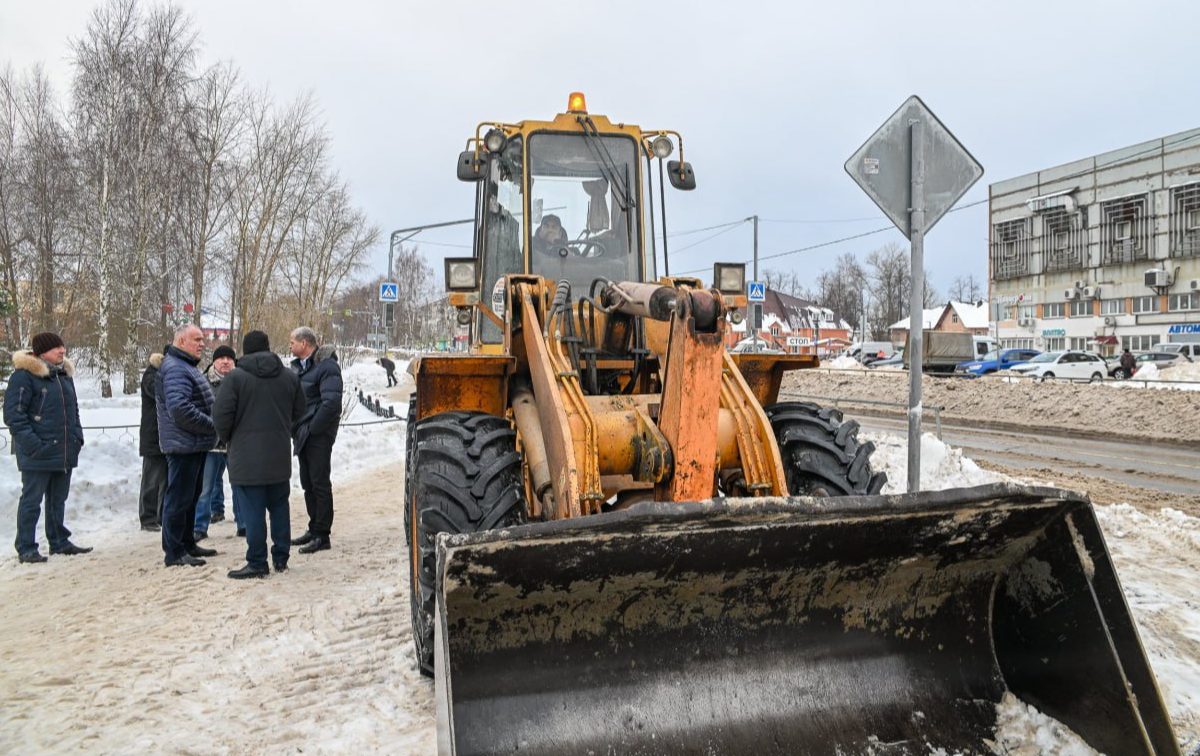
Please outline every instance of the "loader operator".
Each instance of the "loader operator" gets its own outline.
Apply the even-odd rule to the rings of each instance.
[[[553,214],[547,214],[534,234],[533,245],[535,251],[544,254],[563,254],[558,251],[568,242],[568,235],[562,226],[559,217]]]

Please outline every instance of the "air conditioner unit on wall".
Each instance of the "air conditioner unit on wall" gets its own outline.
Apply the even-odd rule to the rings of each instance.
[[[1104,318],[1104,322],[1105,326],[1116,326],[1116,318],[1113,316],[1108,316]]]
[[[1074,283],[1075,288],[1080,289],[1085,288],[1086,284],[1086,280],[1079,280]]]
[[[1200,279],[1193,279],[1188,282],[1188,287],[1190,291],[1200,291]]]
[[[1170,286],[1170,277],[1168,271],[1160,269],[1151,269],[1144,272],[1144,286],[1151,288],[1164,288]]]
[[[1030,318],[1022,318],[1018,320],[1018,327],[1028,327],[1032,328],[1035,324],[1034,319]]]
[[[1093,299],[1099,297],[1100,293],[1100,286],[1089,286],[1082,289],[1082,298]]]
[[[1066,289],[1063,294],[1064,295],[1064,299],[1069,300],[1077,299],[1079,295],[1078,289]]]

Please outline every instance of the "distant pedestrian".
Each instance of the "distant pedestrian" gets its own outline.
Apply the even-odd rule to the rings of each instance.
[[[168,469],[167,486],[163,508],[162,541],[166,566],[201,566],[205,564],[203,557],[216,555],[217,551],[198,546],[194,538],[195,509],[202,486],[202,477],[206,455],[215,445],[216,435],[212,419],[214,396],[209,384],[197,367],[204,347],[204,335],[195,324],[185,324],[176,329],[173,344],[167,349],[156,379],[156,396],[160,446],[167,458]]]
[[[214,421],[220,440],[228,444],[230,480],[239,506],[247,540],[246,566],[228,573],[230,579],[265,577],[268,573],[266,516],[270,515],[271,555],[275,572],[286,570],[290,551],[290,528],[291,430],[304,414],[307,405],[297,375],[285,368],[280,358],[271,352],[267,333],[252,330],[244,337],[242,358],[235,369],[223,380],[214,409]]]
[[[157,532],[161,530],[162,510],[167,478],[167,461],[160,448],[158,436],[158,422],[155,393],[156,376],[163,359],[163,353],[155,353],[150,356],[141,378],[141,419],[139,431],[139,453],[142,457],[142,466],[139,501],[139,517],[142,531]],[[163,348],[164,354],[169,346]]]
[[[385,369],[387,376],[387,388],[398,385],[398,381],[395,376],[395,370],[396,366],[394,362],[385,356],[376,361]]]
[[[224,521],[224,488],[223,479],[227,462],[225,445],[219,442],[214,449],[208,452],[205,460],[201,493],[197,502],[193,536],[197,542],[207,538],[209,523]],[[219,388],[223,379],[234,369],[236,362],[236,353],[229,345],[221,345],[214,350],[212,362],[204,373],[216,397],[219,395]],[[243,527],[238,519],[238,504],[235,499],[232,507],[238,528]]]
[[[295,453],[299,458],[300,477],[309,519],[308,527],[305,533],[291,542],[301,546],[299,553],[306,554],[329,549],[333,512],[332,484],[330,479],[332,449],[336,439],[342,408],[342,379],[333,345],[317,346],[316,334],[309,328],[301,326],[291,333],[290,347],[295,359],[290,364],[298,376],[306,401],[306,412],[293,429]]]
[[[3,415],[12,437],[23,489],[17,507],[17,530],[15,546],[21,563],[42,563],[48,559],[37,550],[36,529],[44,499],[46,518],[44,527],[51,555],[76,555],[92,551],[91,547],[79,547],[70,541],[71,532],[65,526],[65,504],[68,497],[72,471],[76,466],[84,441],[73,377],[73,366],[65,358],[66,348],[60,336],[52,331],[33,335],[30,350],[17,352],[13,358],[14,369],[4,396]]]
[[[1136,366],[1136,359],[1129,349],[1125,348],[1119,362],[1122,372],[1121,379],[1128,379],[1134,375]]]

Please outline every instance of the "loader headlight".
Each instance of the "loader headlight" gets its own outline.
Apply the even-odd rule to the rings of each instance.
[[[741,310],[733,310],[730,314],[730,318],[731,322],[735,325],[740,325],[744,321],[745,317]]]
[[[673,144],[669,137],[665,135],[660,135],[651,142],[651,149],[656,158],[663,159],[669,157],[673,152]]]
[[[714,286],[723,294],[740,294],[745,292],[745,264],[715,263],[714,268],[714,274],[713,278]]]
[[[477,277],[478,267],[476,258],[447,258],[445,262],[446,278],[446,286],[449,291],[473,291],[477,289]]]
[[[459,326],[468,326],[471,321],[472,313],[470,308],[459,308],[456,315],[456,320]]]
[[[506,145],[506,138],[504,133],[499,129],[493,128],[487,132],[484,138],[484,144],[488,151],[495,154],[502,153]]]

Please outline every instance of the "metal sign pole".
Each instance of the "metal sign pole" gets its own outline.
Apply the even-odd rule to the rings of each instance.
[[[762,303],[751,304],[751,329],[753,332],[753,348],[756,353],[758,351],[759,335],[759,330],[761,323]],[[753,224],[753,281],[759,281],[758,260],[758,215],[752,216]]]
[[[924,193],[925,171],[923,145],[924,136],[921,122],[913,119],[910,123],[911,137],[911,196],[910,219],[911,271],[910,322],[908,342],[910,381],[908,420],[908,467],[907,472],[908,492],[913,493],[920,491],[923,354],[923,306],[924,294],[923,241],[925,222],[925,200]]]

